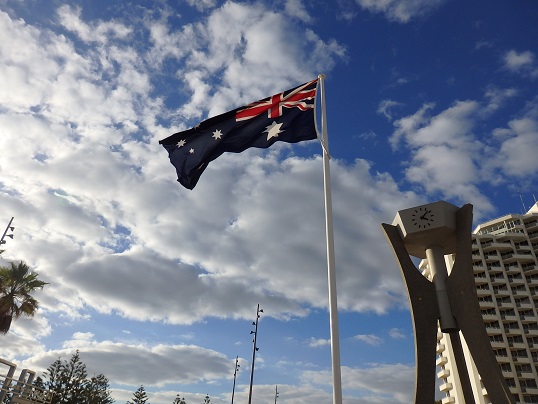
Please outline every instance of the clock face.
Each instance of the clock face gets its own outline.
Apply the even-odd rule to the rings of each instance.
[[[420,229],[425,229],[433,225],[435,221],[435,216],[431,208],[425,207],[419,207],[414,209],[414,211],[411,216],[411,221],[414,226]]]

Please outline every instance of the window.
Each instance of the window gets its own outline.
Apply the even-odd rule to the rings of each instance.
[[[520,385],[523,387],[532,388],[536,388],[537,386],[537,384],[535,380],[533,379],[524,379],[520,380]]]
[[[524,403],[538,403],[538,395],[524,395]]]
[[[514,316],[516,315],[514,309],[507,309],[509,310],[504,310],[500,311],[500,315],[503,316]]]
[[[490,342],[500,342],[500,343],[504,342],[502,335],[491,335],[490,337],[489,335]]]
[[[508,378],[506,379],[505,379],[508,386],[511,387],[516,387],[515,380],[512,378]]]
[[[523,343],[523,339],[522,336],[508,336],[507,339],[508,343]]]
[[[525,372],[532,373],[532,368],[530,364],[524,364],[522,365],[517,365],[515,366],[516,370],[516,372]]]
[[[520,349],[522,350],[512,350],[511,353],[512,357],[515,358],[526,358],[528,357],[527,353],[525,349]]]

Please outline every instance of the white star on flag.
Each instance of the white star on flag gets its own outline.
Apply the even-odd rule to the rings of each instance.
[[[221,130],[218,129],[213,132],[213,136],[212,137],[216,140],[221,139],[222,135],[222,134]]]
[[[278,123],[277,125],[276,121],[273,121],[273,123],[271,125],[267,126],[265,131],[263,131],[268,133],[267,139],[268,141],[272,138],[274,137],[278,137],[278,134],[282,132],[280,129],[283,124],[282,123]]]
[[[185,145],[186,144],[185,139],[184,141],[183,139],[179,141],[176,146],[179,148]]]

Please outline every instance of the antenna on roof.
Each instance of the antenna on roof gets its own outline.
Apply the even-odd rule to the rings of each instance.
[[[527,210],[523,201],[523,199],[521,194],[518,190],[518,193],[520,197],[521,202],[523,207],[523,212],[524,214]]]

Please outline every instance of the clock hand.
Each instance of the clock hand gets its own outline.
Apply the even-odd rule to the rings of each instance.
[[[426,220],[425,217],[429,212],[430,211],[427,211],[421,216],[420,217],[421,220]]]

